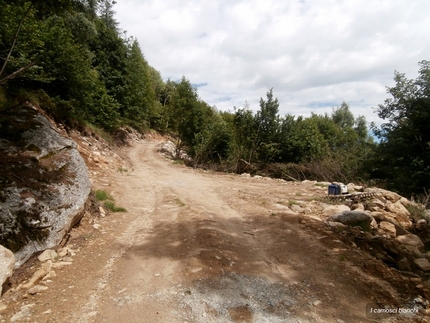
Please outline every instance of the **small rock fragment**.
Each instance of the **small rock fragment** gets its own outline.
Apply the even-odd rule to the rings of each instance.
[[[396,229],[395,225],[389,222],[385,221],[381,221],[379,224],[380,229],[387,233],[391,236],[395,237],[396,235]]]
[[[320,305],[321,305],[322,302],[319,300],[314,301],[312,304],[314,304],[312,305],[316,307]]]
[[[52,278],[56,277],[56,273],[55,271],[51,271],[41,280],[46,281]]]
[[[55,263],[53,264],[53,268],[60,268],[68,265],[72,265],[72,262],[68,262],[62,261],[63,262]]]
[[[32,287],[40,280],[48,274],[52,269],[53,265],[51,260],[49,260],[43,264],[42,268],[36,271],[31,278],[28,283],[27,283],[22,286],[24,289],[28,289]]]
[[[53,260],[59,256],[55,250],[48,249],[44,251],[43,252],[43,253],[38,256],[38,260],[41,262],[44,262],[49,260]]]
[[[20,311],[18,312],[14,315],[12,317],[10,320],[11,323],[22,321],[28,319],[31,315],[31,307],[32,307],[36,304],[29,304],[21,307]]]
[[[429,272],[430,270],[430,263],[427,259],[423,258],[419,258],[414,260],[414,264],[421,270],[425,272]]]
[[[39,293],[40,293],[47,290],[48,288],[47,286],[37,285],[35,285],[35,286],[29,289],[28,290],[27,292],[32,295]]]
[[[0,313],[4,312],[7,308],[7,305],[0,301]]]

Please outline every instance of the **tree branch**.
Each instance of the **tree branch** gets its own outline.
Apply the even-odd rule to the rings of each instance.
[[[30,11],[33,6],[33,3],[31,3],[31,4],[25,13],[25,14],[21,19],[17,28],[14,38],[13,42],[6,58],[3,64],[2,68],[0,72],[0,76],[2,75],[6,67],[17,41],[20,30],[23,24],[24,20],[28,15]],[[3,80],[7,80],[7,77],[0,81],[0,85],[1,84]]]
[[[6,82],[6,81],[14,78],[18,75],[23,72],[30,67],[36,64],[34,63],[36,62],[31,62],[25,66],[20,68],[16,71],[12,73],[1,79],[0,80],[0,84],[2,84]]]

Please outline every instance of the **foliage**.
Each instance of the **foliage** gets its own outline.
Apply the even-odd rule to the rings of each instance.
[[[103,190],[97,190],[95,191],[95,195],[97,199],[97,200],[101,201],[110,200],[108,199],[113,199],[111,195],[105,191]]]
[[[104,206],[105,204],[106,208],[112,212],[127,212],[127,210],[125,208],[114,205],[116,204],[112,201],[105,201]]]
[[[86,122],[84,122],[84,127],[88,128],[94,134],[99,137],[104,139],[104,140],[110,144],[113,144],[114,142],[114,141],[111,134],[103,129],[93,125],[93,124]]]
[[[103,190],[96,190],[95,193],[96,199],[99,201],[104,201],[104,204],[106,208],[113,212],[126,212],[126,210],[125,208],[116,206],[113,198],[109,193]]]
[[[204,125],[199,133],[195,134],[194,140],[194,144],[192,152],[194,159],[196,165],[201,164],[206,164],[211,161],[215,161],[218,163],[228,156],[228,147],[231,135],[230,130],[226,122],[216,110],[211,110],[207,117],[211,119],[210,122],[205,122]]]
[[[150,72],[148,64],[142,55],[141,50],[137,41],[133,40],[128,49],[128,53],[126,61],[125,86],[125,94],[124,101],[121,108],[121,116],[127,120],[127,123],[136,128],[146,127],[147,120],[149,120],[154,114],[153,108],[156,99],[154,90],[151,86]]]
[[[430,133],[429,129],[430,119],[430,61],[423,61],[419,63],[420,68],[418,77],[414,80],[407,79],[405,75],[396,71],[394,79],[396,85],[386,90],[392,96],[379,105],[377,110],[378,116],[385,121],[379,128],[373,126],[374,131],[381,141],[369,165],[373,177],[383,180],[388,188],[409,195],[429,189],[430,181]]]
[[[377,178],[389,188],[408,194],[429,189],[430,177],[430,140],[428,126],[430,119],[430,62],[420,62],[420,72],[417,80],[409,80],[402,74],[395,72],[396,85],[387,91],[392,97],[379,106],[378,115],[386,122],[379,128],[372,126],[381,143],[376,144],[369,135],[366,119],[362,116],[354,117],[345,101],[330,114],[313,114],[309,117],[278,114],[280,104],[271,88],[260,100],[258,110],[254,112],[248,105],[230,112],[222,112],[204,102],[199,96],[197,90],[185,76],[178,80],[163,80],[162,75],[147,62],[136,39],[129,37],[118,26],[113,8],[114,0],[73,0],[19,1],[0,0],[0,107],[1,111],[26,100],[37,102],[54,117],[70,126],[92,127],[103,135],[127,124],[142,132],[151,128],[177,138],[177,158],[182,148],[193,158],[193,165],[229,171],[269,172],[285,179],[301,179],[310,178],[329,181],[350,181]]]
[[[256,129],[255,141],[256,151],[257,158],[265,162],[271,162],[280,152],[280,145],[277,139],[280,129],[279,118],[279,103],[277,98],[273,99],[273,89],[270,89],[270,91],[266,93],[267,99],[260,98],[260,109],[256,114],[254,118],[254,122]]]

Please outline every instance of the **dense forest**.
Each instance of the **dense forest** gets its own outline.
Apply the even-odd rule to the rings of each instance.
[[[425,194],[430,187],[430,61],[419,62],[419,76],[414,80],[407,79],[404,74],[394,72],[395,87],[387,88],[388,99],[377,107],[377,113],[384,122],[380,127],[368,124],[363,116],[353,116],[347,103],[341,102],[328,114],[313,114],[309,117],[279,114],[279,103],[271,90],[260,99],[259,111],[254,112],[247,107],[220,112],[199,98],[197,90],[185,76],[180,80],[164,80],[158,71],[148,64],[136,39],[123,32],[115,19],[114,0],[0,0],[0,112],[26,100],[37,103],[57,120],[72,128],[90,127],[114,135],[119,128],[129,126],[142,132],[153,130],[174,137],[178,151],[183,148],[191,157],[193,166],[225,171],[262,173],[287,179],[313,179],[331,181],[373,183],[409,196]]]

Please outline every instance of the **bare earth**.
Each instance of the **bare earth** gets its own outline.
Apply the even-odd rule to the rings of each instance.
[[[81,225],[72,232],[69,246],[77,251],[72,264],[56,270],[57,276],[47,283],[49,289],[37,295],[28,295],[20,291],[6,293],[7,312],[2,313],[5,323],[26,304],[32,304],[29,322],[302,322],[426,322],[424,316],[412,318],[394,316],[371,318],[366,317],[366,304],[377,303],[382,306],[399,306],[415,296],[408,288],[408,296],[402,292],[402,287],[412,284],[363,252],[343,242],[320,220],[318,214],[294,213],[289,206],[301,201],[309,203],[312,199],[326,195],[325,188],[299,183],[282,183],[276,180],[255,179],[231,174],[221,174],[192,169],[172,163],[157,152],[158,141],[140,141],[125,150],[131,164],[126,172],[119,172],[94,179],[95,188],[106,190],[114,196],[116,204],[127,209],[127,213],[113,213],[103,218],[84,219]],[[26,271],[35,270],[39,264],[35,260],[27,265]],[[89,220],[99,223],[99,230],[94,230]]]

